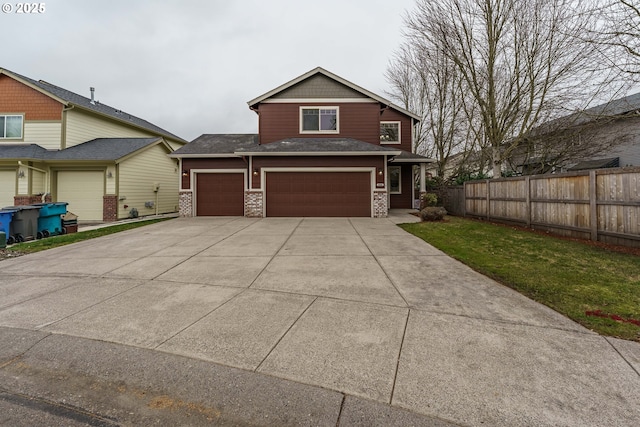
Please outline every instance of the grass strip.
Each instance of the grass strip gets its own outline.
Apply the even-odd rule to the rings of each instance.
[[[640,341],[640,256],[617,252],[573,240],[562,239],[513,227],[457,217],[447,217],[447,221],[404,224],[401,227],[477,271],[499,282],[516,290],[532,299],[548,306],[590,329],[604,335]]]
[[[49,249],[74,243],[103,236],[128,230],[168,220],[174,218],[156,218],[158,219],[145,220],[120,224],[69,234],[53,236],[39,240],[36,240],[15,244],[5,250],[9,252],[15,252],[21,254],[26,254],[38,252]]]

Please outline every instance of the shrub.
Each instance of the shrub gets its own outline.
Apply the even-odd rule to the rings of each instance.
[[[438,221],[442,220],[447,213],[446,208],[441,207],[428,206],[420,211],[420,218],[424,221]]]

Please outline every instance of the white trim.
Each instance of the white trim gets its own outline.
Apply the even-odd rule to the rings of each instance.
[[[390,156],[396,156],[401,154],[401,151],[359,151],[355,152],[236,152],[237,156],[257,156],[255,157],[266,156],[296,157],[305,156],[373,156],[377,155]]]
[[[25,120],[25,114],[21,114],[1,113],[0,117],[4,117],[5,119],[3,123],[4,127],[3,127],[2,131],[5,136],[0,136],[0,140],[5,141],[10,140],[8,141],[15,140],[24,140]],[[7,137],[6,134],[7,123],[6,118],[9,117],[21,117],[21,122],[20,137]]]
[[[267,198],[266,191],[266,174],[270,172],[325,172],[329,173],[334,172],[359,172],[361,173],[370,172],[370,217],[373,217],[375,211],[374,208],[374,199],[373,194],[375,190],[384,191],[381,189],[376,189],[376,167],[263,167],[261,170],[261,187],[253,190],[263,191],[263,209],[262,213],[263,217],[266,217]]]
[[[307,106],[299,106],[299,134],[339,134],[340,128],[340,110],[338,106],[332,105],[321,106],[315,105],[311,105]],[[321,130],[320,127],[321,121],[320,110],[336,110],[336,130]],[[303,130],[303,110],[315,110],[318,109],[318,120],[319,130]]]
[[[390,177],[392,169],[398,169],[399,173],[399,176],[398,191],[392,191],[391,183],[390,179],[388,184],[389,194],[402,194],[402,167],[400,166],[389,166],[388,168],[389,172],[388,172]]]
[[[375,100],[370,98],[270,98],[272,99],[267,99],[261,102],[262,103],[276,104],[280,103],[287,104],[291,103],[298,104],[310,103],[314,104],[329,103],[333,104],[336,103],[379,103]]]
[[[401,132],[401,121],[380,121],[380,126],[381,128],[383,124],[397,124],[398,128],[397,137],[398,137],[398,141],[384,141],[380,140],[380,144],[398,145],[402,143]]]
[[[167,155],[173,158],[235,158],[240,157],[244,154],[228,153],[218,154],[214,153],[198,154],[176,154],[173,152]]]
[[[192,193],[192,216],[197,218],[197,209],[196,211],[197,203],[197,198],[198,194],[196,190],[196,174],[203,174],[226,173],[242,173],[244,178],[244,184],[243,195],[247,190],[247,169],[190,169],[190,186]],[[246,214],[243,202],[243,216],[247,215]]]

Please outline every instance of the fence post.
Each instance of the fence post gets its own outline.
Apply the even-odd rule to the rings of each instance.
[[[526,201],[526,221],[527,227],[531,228],[531,213],[532,209],[531,202],[531,193],[530,180],[530,176],[525,176],[525,183],[526,189],[525,193]]]
[[[590,222],[591,240],[596,241],[598,240],[598,220],[597,197],[597,188],[596,171],[592,169],[589,173],[589,188],[590,210]]]
[[[487,180],[485,181],[486,185],[486,215],[487,221],[490,217],[490,180]]]

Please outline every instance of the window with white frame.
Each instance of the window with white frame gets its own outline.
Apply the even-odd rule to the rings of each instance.
[[[300,133],[338,133],[338,107],[300,107]]]
[[[389,166],[388,168],[389,178],[388,183],[389,181],[389,194],[401,194],[401,166]]]
[[[22,139],[23,121],[23,115],[0,115],[0,139]]]
[[[400,133],[400,121],[395,121],[393,122],[380,122],[380,142],[383,144],[401,144]]]

